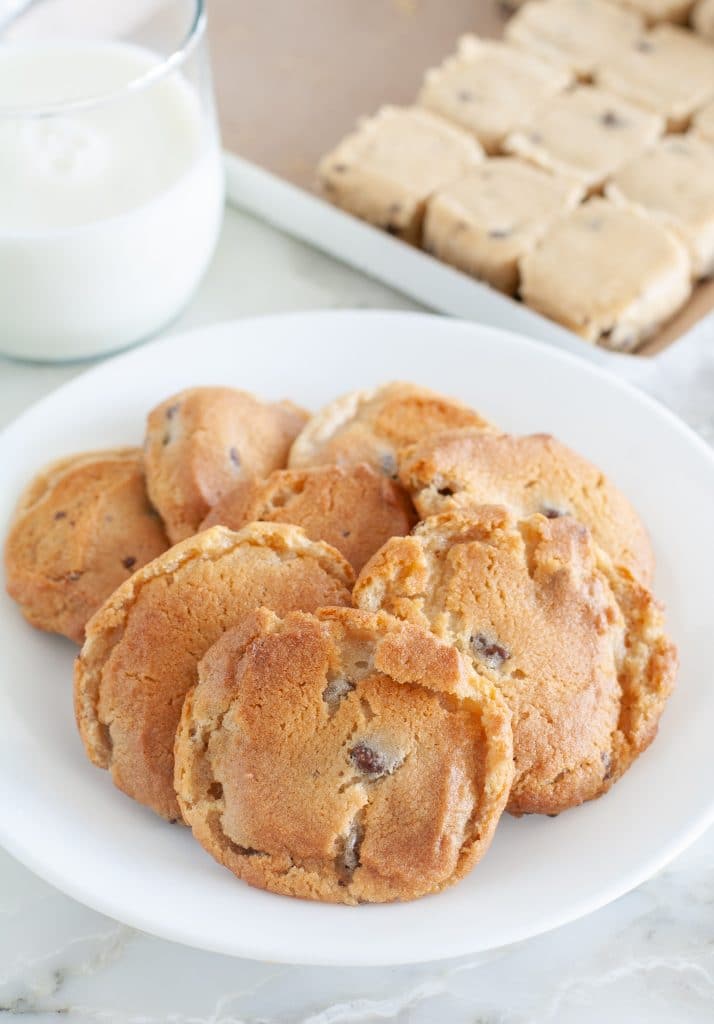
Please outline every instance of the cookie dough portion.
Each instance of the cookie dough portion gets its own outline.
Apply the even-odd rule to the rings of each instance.
[[[601,65],[596,76],[597,84],[644,108],[652,111],[664,118],[670,131],[682,131],[687,127],[695,111],[714,96],[714,46],[685,29],[670,25],[659,25],[642,36],[624,49],[619,49]]]
[[[361,121],[356,130],[321,161],[318,171],[319,183],[326,198],[339,207],[413,244],[419,244],[425,203],[435,189],[460,176],[482,159],[483,151],[474,138],[466,132],[421,108],[400,108],[387,106],[381,109],[374,117]]]
[[[496,152],[507,133],[528,118],[543,100],[565,89],[573,79],[568,71],[548,64],[536,57],[499,42],[485,42],[474,36],[465,36],[460,40],[456,55],[450,56],[440,67],[428,70],[418,99],[419,104],[446,118],[474,134],[488,154]]]
[[[584,195],[584,188],[576,182],[550,174],[517,159],[493,157],[462,178],[439,191],[429,200],[424,228],[424,247],[437,257],[509,294],[516,294],[519,282],[518,261],[545,232],[556,218],[577,205]]]
[[[697,33],[709,41],[714,41],[714,0],[700,0],[695,5],[691,17],[691,22],[692,26]]]
[[[262,604],[283,615],[295,609],[310,611],[324,605],[349,605],[353,571],[339,553],[328,545],[310,541],[300,528],[286,525],[254,523],[237,533],[218,526],[180,543],[139,571],[116,591],[88,623],[86,640],[75,666],[75,710],[79,731],[91,762],[110,771],[114,782],[124,792],[170,821],[180,817],[173,786],[173,743],[185,693],[196,683],[198,660],[226,629],[242,624]]]
[[[453,510],[467,511],[479,505],[492,504],[505,505],[518,519],[539,513],[549,518],[570,516],[587,526],[597,544],[605,550],[617,566],[622,566],[647,585],[651,584],[655,562],[652,546],[644,526],[630,502],[596,466],[548,434],[521,436],[505,434],[484,434],[467,430],[446,432],[404,449],[399,458],[399,477],[411,495],[422,518]]]
[[[211,507],[243,479],[266,476],[275,469],[285,466],[290,446],[308,418],[307,413],[290,402],[264,403],[250,393],[230,388],[200,387],[186,390],[167,398],[148,415],[145,445],[145,466],[149,495],[163,518],[170,540],[175,543],[193,534]]]
[[[692,131],[697,135],[714,144],[714,99],[710,103],[705,106],[696,114],[692,127]]]
[[[427,632],[380,613],[373,615],[351,609],[326,609],[313,615],[293,614],[282,620],[262,611],[253,628],[228,632],[201,660],[198,686],[187,698],[177,736],[176,786],[182,810],[197,839],[215,858],[251,885],[286,895],[345,904],[407,900],[438,891],[464,875],[486,851],[508,796],[513,774],[509,713],[495,686],[452,649]]]
[[[346,468],[364,462],[388,476],[396,477],[398,449],[429,435],[451,428],[468,427],[487,430],[493,428],[482,416],[462,403],[422,387],[403,382],[394,382],[374,388],[351,392],[328,404],[311,419],[293,444],[288,465],[292,469],[333,463]]]
[[[365,464],[345,468],[328,465],[308,469],[275,471],[266,481],[251,481],[240,485],[213,508],[202,525],[202,530],[218,523],[237,530],[252,521],[292,523],[303,528],[310,539],[325,541],[340,551],[357,572],[387,538],[408,533],[417,519],[412,503],[401,486]]]
[[[528,305],[569,328],[587,340],[617,350],[634,350],[686,302],[691,290],[691,266],[686,247],[673,235],[653,219],[634,209],[623,208],[605,199],[596,198],[589,201],[556,223],[533,251],[521,260],[521,295]]]
[[[18,603],[26,620],[39,629],[60,633],[81,644],[86,622],[107,597],[130,575],[169,546],[160,518],[147,497],[140,449],[129,448],[79,454],[49,465],[35,478],[21,498],[6,541],[5,563],[8,594]]]
[[[661,610],[648,591],[625,572],[618,572],[584,526],[571,517],[549,519],[539,514],[519,521],[500,506],[483,506],[467,516],[449,512],[423,521],[410,537],[391,539],[364,568],[354,588],[356,605],[370,611],[381,609],[430,630],[452,644],[500,689],[513,714],[515,779],[507,807],[512,813],[556,813],[605,793],[652,740],[676,675],[676,651],[664,633]]]
[[[613,1],[638,13],[648,25],[662,22],[685,23],[693,5],[693,0],[615,0]]]
[[[641,19],[635,12],[602,0],[538,0],[522,7],[506,26],[505,37],[507,41],[557,66],[564,68],[585,80],[590,79],[601,61],[639,36],[643,26]]]
[[[591,191],[599,189],[610,174],[637,154],[661,134],[664,125],[660,118],[637,107],[608,92],[584,85],[572,91],[555,97],[543,104],[528,126],[510,133],[505,140],[504,149],[551,171],[574,178]]]
[[[714,274],[714,145],[691,134],[665,137],[627,166],[621,168],[607,188],[607,195],[617,202],[634,204],[651,214],[679,235],[689,249],[694,276],[702,278]]]

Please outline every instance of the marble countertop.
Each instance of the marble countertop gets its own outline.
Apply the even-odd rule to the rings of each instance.
[[[0,851],[0,1018],[16,1015],[38,1024],[62,1019],[130,1024],[358,1024],[380,1020],[403,1024],[565,1024],[711,1022],[714,1018],[714,828],[656,878],[597,913],[538,938],[483,955],[428,965],[382,969],[302,968],[243,961],[188,949],[138,932],[88,910],[40,881]],[[173,329],[180,329],[251,314],[303,308],[351,307],[416,308],[410,301],[244,215],[229,210],[215,260],[197,295]],[[714,445],[714,327],[678,344],[656,360],[631,361],[621,372],[676,411]],[[89,365],[32,365],[0,360],[0,426],[37,399]]]

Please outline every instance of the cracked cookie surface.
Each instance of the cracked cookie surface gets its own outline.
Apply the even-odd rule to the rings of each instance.
[[[357,572],[386,540],[395,535],[403,535],[409,532],[417,518],[410,500],[401,486],[365,464],[349,467],[328,465],[298,470],[277,470],[265,480],[244,481],[213,508],[201,525],[202,529],[219,524],[238,530],[251,521],[287,522],[302,527],[311,539],[325,541],[341,552]]]
[[[571,515],[589,528],[595,540],[617,564],[623,565],[646,584],[650,582],[654,572],[654,555],[646,530],[630,502],[595,466],[550,435],[540,434],[519,436],[488,434],[471,431],[453,431],[431,438],[403,450],[399,457],[399,477],[411,495],[422,518],[453,509],[465,509],[484,504],[504,504],[520,517],[540,512],[550,518]]]
[[[676,674],[676,650],[664,634],[662,610],[651,594],[624,569],[617,570],[584,526],[571,517],[547,518],[540,514],[517,520],[503,506],[482,506],[466,515],[454,512],[431,517],[418,526],[410,537],[391,539],[362,570],[352,594],[356,605],[372,612],[381,609],[432,631],[470,657],[476,670],[499,688],[513,712],[515,779],[507,808],[514,813],[557,813],[605,793],[653,739]]]
[[[348,904],[410,899],[442,889],[468,871],[485,852],[506,801],[513,773],[509,713],[494,684],[476,674],[456,651],[427,632],[388,616],[330,607],[311,614],[293,613],[282,620],[262,608],[251,621],[225,634],[200,661],[198,685],[187,696],[176,740],[176,787],[183,813],[198,840],[216,859],[251,885],[288,895]]]
[[[197,661],[225,630],[241,623],[262,604],[284,614],[295,609],[312,610],[322,605],[349,605],[353,570],[332,546],[310,541],[300,528],[288,525],[255,523],[236,533],[218,525],[179,544],[140,570],[116,591],[88,623],[86,640],[75,666],[75,712],[80,733],[90,760],[110,771],[117,787],[171,821],[180,817],[173,785],[173,742],[185,693],[195,683]]]
[[[262,477],[285,465],[291,444],[307,420],[307,413],[290,402],[266,403],[246,391],[217,387],[198,387],[185,390],[170,397],[151,411],[148,417],[145,444],[145,466],[149,496],[162,517],[170,540],[175,543],[193,534],[211,507],[241,481],[253,477]]]
[[[325,406],[309,420],[291,448],[288,464],[291,469],[330,463],[348,467],[363,461],[388,476],[396,476],[396,454],[398,449],[432,434],[452,428],[494,429],[481,415],[460,402],[419,386],[404,382],[393,382],[374,388],[350,392]]]
[[[20,499],[5,545],[7,589],[29,622],[40,629],[60,633],[81,644],[87,620],[122,582],[169,546],[160,518],[148,501],[140,449],[126,448],[78,454],[51,464],[36,476]]]

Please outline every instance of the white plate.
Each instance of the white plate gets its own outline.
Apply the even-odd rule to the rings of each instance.
[[[557,817],[504,818],[486,858],[467,879],[440,895],[403,905],[344,908],[292,900],[250,889],[216,864],[180,826],[169,826],[114,789],[108,775],[87,763],[74,727],[71,704],[72,645],[30,629],[4,594],[0,617],[0,723],[0,842],[31,869],[75,898],[115,918],[170,939],[226,953],[275,961],[365,965],[410,962],[467,954],[525,938],[589,912],[639,884],[695,839],[714,818],[712,771],[714,624],[712,620],[714,457],[705,444],[658,404],[588,363],[539,344],[491,329],[427,316],[345,312],[273,317],[208,328],[139,348],[86,373],[30,409],[0,437],[0,528],[3,532],[15,498],[30,476],[48,460],[81,449],[140,442],[146,410],[176,389],[195,384],[233,384],[270,397],[288,396],[313,408],[347,390],[395,378],[408,378],[465,399],[510,431],[552,431],[599,464],[636,503],[651,530],[658,559],[657,591],[668,602],[671,631],[681,646],[681,675],[656,742],[607,797]]]

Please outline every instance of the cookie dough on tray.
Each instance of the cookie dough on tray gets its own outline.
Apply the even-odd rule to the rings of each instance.
[[[678,234],[689,248],[694,277],[706,277],[714,274],[714,145],[693,135],[673,135],[660,140],[629,164],[619,170],[606,189],[608,196],[618,202],[635,204],[659,219]]]
[[[566,88],[573,79],[566,69],[547,64],[539,58],[500,42],[484,41],[474,36],[464,36],[459,42],[457,53],[447,58],[442,65],[427,72],[418,100],[419,104],[472,132],[488,153],[496,152],[506,134],[534,112],[540,102]]]
[[[693,0],[614,0],[612,1],[637,12],[641,15],[647,24],[655,24],[661,22],[685,23],[693,4]]]
[[[582,199],[584,188],[575,181],[554,175],[514,158],[496,158],[488,160],[464,177],[436,192],[429,201],[424,226],[424,247],[441,260],[485,281],[509,295],[517,291],[519,280],[518,261],[545,232],[553,220],[575,206]]]
[[[605,199],[595,197],[556,223],[535,249],[521,260],[521,295],[531,307],[564,325],[590,342],[598,342],[612,349],[633,350],[681,307],[691,292],[691,266],[686,247],[658,222],[634,209],[620,207]]]
[[[714,46],[686,29],[671,25],[660,25],[640,37],[625,48],[616,50],[598,69],[595,79],[598,85],[665,118],[669,131],[680,131],[686,128],[693,114],[714,95]]]
[[[361,121],[356,130],[321,161],[318,171],[319,183],[326,198],[339,207],[413,244],[419,244],[425,204],[430,195],[439,187],[458,177],[480,162],[484,153],[472,135],[421,108],[401,108],[386,106],[373,117]]]
[[[697,135],[714,144],[714,100],[713,100],[699,110],[694,119],[692,126],[692,131]]]
[[[523,6],[506,26],[505,37],[507,41],[575,74],[582,79],[589,79],[600,62],[618,48],[626,45],[638,37],[643,27],[641,19],[633,12],[602,0],[535,0]]]
[[[556,96],[545,102],[528,125],[509,134],[503,146],[507,151],[555,172],[575,178],[589,190],[597,190],[612,172],[631,159],[661,134],[663,126],[660,118],[631,104],[612,94],[589,86],[581,86],[570,92]]]
[[[691,20],[691,24],[695,31],[706,39],[714,41],[714,0],[699,0],[692,11]]]

